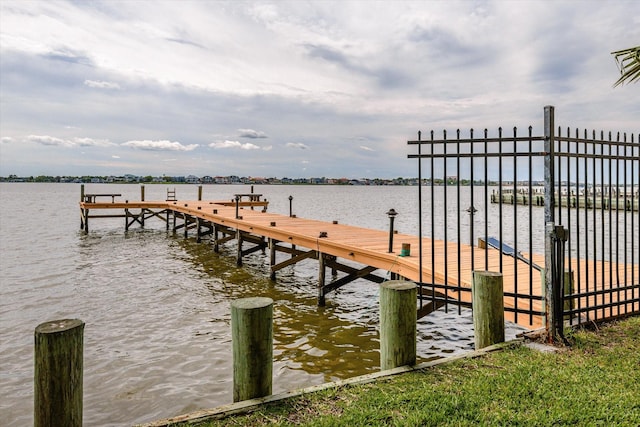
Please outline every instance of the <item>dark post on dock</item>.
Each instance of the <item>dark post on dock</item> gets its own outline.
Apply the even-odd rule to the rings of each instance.
[[[233,398],[234,402],[267,396],[272,393],[273,349],[273,299],[264,297],[254,297],[235,300],[231,305],[231,316],[233,359]]]
[[[407,365],[415,365],[417,342],[416,334],[417,314],[416,309],[417,289],[415,282],[399,280],[391,280],[381,284],[380,289],[380,361],[381,371]]]
[[[473,318],[475,343],[476,350],[498,343],[504,342],[505,338],[504,306],[503,291],[503,278],[502,273],[486,271],[473,271],[472,298]]]
[[[84,322],[77,319],[66,319],[39,324],[35,330],[34,406],[34,427],[57,426],[67,426],[71,427],[82,426],[83,404],[83,340]]]

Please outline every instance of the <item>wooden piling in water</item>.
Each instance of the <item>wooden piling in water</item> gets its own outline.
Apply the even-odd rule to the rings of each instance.
[[[77,319],[66,319],[39,324],[35,329],[34,376],[34,427],[55,426],[67,426],[71,427],[82,426],[83,398],[83,338],[84,322]]]
[[[273,300],[265,297],[255,297],[239,299],[231,303],[231,316],[233,359],[233,398],[234,402],[267,396],[272,393],[273,347]]]
[[[380,287],[380,361],[381,371],[407,365],[416,365],[416,333],[417,313],[416,309],[417,287],[415,283],[410,281],[393,280],[382,283]]]
[[[478,350],[491,345],[504,342],[505,338],[504,306],[503,287],[503,278],[502,273],[486,271],[473,271],[472,296],[472,300],[474,333],[475,349]]]

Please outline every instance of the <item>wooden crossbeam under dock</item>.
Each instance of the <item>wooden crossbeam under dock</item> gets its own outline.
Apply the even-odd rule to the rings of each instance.
[[[358,278],[380,282],[386,279],[373,273],[380,269],[423,285],[421,292],[423,300],[418,314],[424,315],[449,301],[471,305],[472,271],[477,270],[499,271],[502,265],[505,300],[505,318],[528,328],[542,327],[544,316],[542,274],[522,260],[504,255],[499,250],[422,238],[422,274],[420,274],[419,237],[394,233],[392,252],[389,252],[389,233],[385,231],[270,213],[266,211],[267,201],[191,201],[80,202],[82,228],[87,232],[89,218],[124,217],[129,228],[131,218],[144,227],[144,219],[154,217],[166,221],[167,231],[172,216],[174,231],[183,227],[185,238],[189,230],[197,229],[199,240],[202,235],[213,235],[215,251],[225,242],[235,238],[238,242],[238,264],[241,265],[243,256],[256,250],[264,250],[269,246],[271,257],[271,278],[281,268],[309,258],[318,259],[320,265],[318,291],[318,301],[322,306],[327,293]],[[615,292],[607,292],[612,286],[608,278],[612,275],[600,273],[615,271],[614,277],[640,277],[639,265],[618,265],[597,261],[571,260],[571,268],[603,277],[591,298],[607,297],[614,301],[616,297]],[[331,283],[325,283],[325,268],[343,272],[348,275]],[[89,215],[90,211],[115,210],[125,210],[121,215]],[[544,268],[544,256],[522,254],[537,265]],[[275,252],[283,252],[292,255],[289,260],[276,263]],[[413,251],[406,256],[401,256],[403,244],[409,244]],[[365,266],[360,269],[340,262],[337,258]],[[243,250],[244,242],[256,245],[251,249]],[[182,220],[183,224],[177,224],[177,218]],[[596,312],[583,314],[593,316]],[[200,227],[208,228],[204,233]]]

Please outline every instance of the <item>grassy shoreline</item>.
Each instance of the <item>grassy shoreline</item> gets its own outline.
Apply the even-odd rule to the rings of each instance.
[[[405,426],[442,425],[458,426],[485,425],[601,425],[640,426],[640,316],[601,326],[595,330],[580,330],[569,333],[572,347],[563,347],[552,353],[543,353],[520,345],[474,358],[467,358],[425,369],[406,373],[367,384],[342,386],[266,404],[249,414],[233,415],[199,424],[206,426],[268,425],[343,426],[365,426],[382,425]]]

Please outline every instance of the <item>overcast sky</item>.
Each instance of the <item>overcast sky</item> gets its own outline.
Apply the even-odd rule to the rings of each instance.
[[[610,52],[640,44],[640,3],[636,1],[383,1],[334,2],[326,1],[226,2],[218,1],[0,1],[0,175],[185,175],[210,176],[391,178],[417,176],[417,165],[406,156],[416,150],[406,144],[421,131],[533,126],[541,134],[544,105],[556,106],[556,125],[637,133],[640,127],[640,83],[612,88],[620,73]]]

